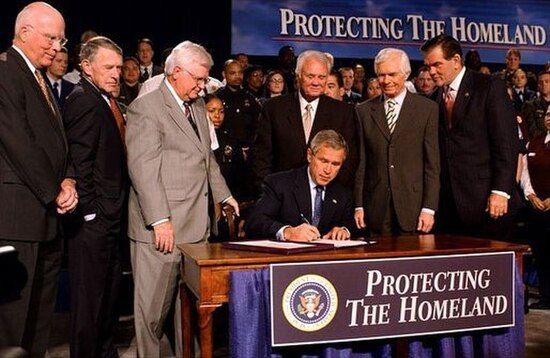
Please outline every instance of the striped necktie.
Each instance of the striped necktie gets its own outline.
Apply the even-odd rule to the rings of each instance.
[[[396,101],[392,99],[390,99],[386,102],[387,106],[386,113],[386,118],[388,125],[390,133],[391,134],[393,133],[397,120],[397,114],[395,109]]]

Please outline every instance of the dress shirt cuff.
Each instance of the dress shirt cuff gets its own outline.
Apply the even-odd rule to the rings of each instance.
[[[507,193],[503,191],[495,190],[491,190],[491,194],[492,193],[505,197],[506,199],[510,199],[511,196]]]
[[[429,214],[433,216],[435,215],[435,210],[427,208],[423,208],[422,207],[421,212]]]
[[[232,196],[230,196],[225,199],[221,201],[221,204],[225,204],[226,203],[234,197]]]
[[[341,229],[344,230],[348,233],[349,237],[350,239],[351,237],[351,233],[348,229],[347,227],[343,226],[342,225]]]
[[[360,210],[364,210],[364,208],[362,207],[356,207],[355,210],[356,212]]]
[[[533,191],[535,190],[524,190],[524,196],[526,200],[530,200],[528,198],[528,196],[533,195],[537,196],[535,192]]]
[[[284,237],[284,230],[287,228],[292,227],[289,225],[285,225],[278,230],[276,234],[276,239],[279,241],[286,241]]]
[[[160,224],[170,221],[170,219],[168,218],[163,218],[165,219],[161,219],[151,224],[152,227],[153,225],[153,227]]]

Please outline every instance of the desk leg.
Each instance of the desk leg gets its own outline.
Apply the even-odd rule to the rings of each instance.
[[[189,358],[193,357],[193,337],[192,332],[191,309],[191,293],[185,284],[181,284],[180,289],[181,309],[182,331],[183,358]]]
[[[199,304],[197,305],[198,317],[198,321],[200,332],[200,338],[201,358],[211,358],[213,354],[212,322],[213,316],[213,312],[222,305],[214,305],[202,306]]]

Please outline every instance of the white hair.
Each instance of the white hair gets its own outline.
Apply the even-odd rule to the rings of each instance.
[[[189,41],[184,41],[174,47],[172,51],[165,61],[165,75],[171,75],[176,67],[181,67],[186,69],[193,65],[197,65],[202,66],[210,70],[214,63],[211,56],[203,46]]]
[[[385,48],[379,51],[374,60],[374,65],[375,73],[377,73],[377,66],[381,63],[389,60],[392,56],[396,55],[400,55],[400,69],[402,73],[406,75],[407,79],[411,73],[411,69],[410,62],[408,56],[405,51],[395,48]]]

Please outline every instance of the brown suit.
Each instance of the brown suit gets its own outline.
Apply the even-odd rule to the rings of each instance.
[[[415,231],[421,208],[438,209],[439,175],[440,171],[437,124],[438,112],[436,103],[424,97],[407,92],[400,112],[394,132],[390,135],[385,113],[383,98],[380,96],[358,105],[357,110],[360,126],[360,161],[355,182],[355,207],[364,207],[367,225],[373,233],[387,234],[383,228],[386,213],[391,212],[402,231]],[[393,210],[388,210],[393,204]]]

